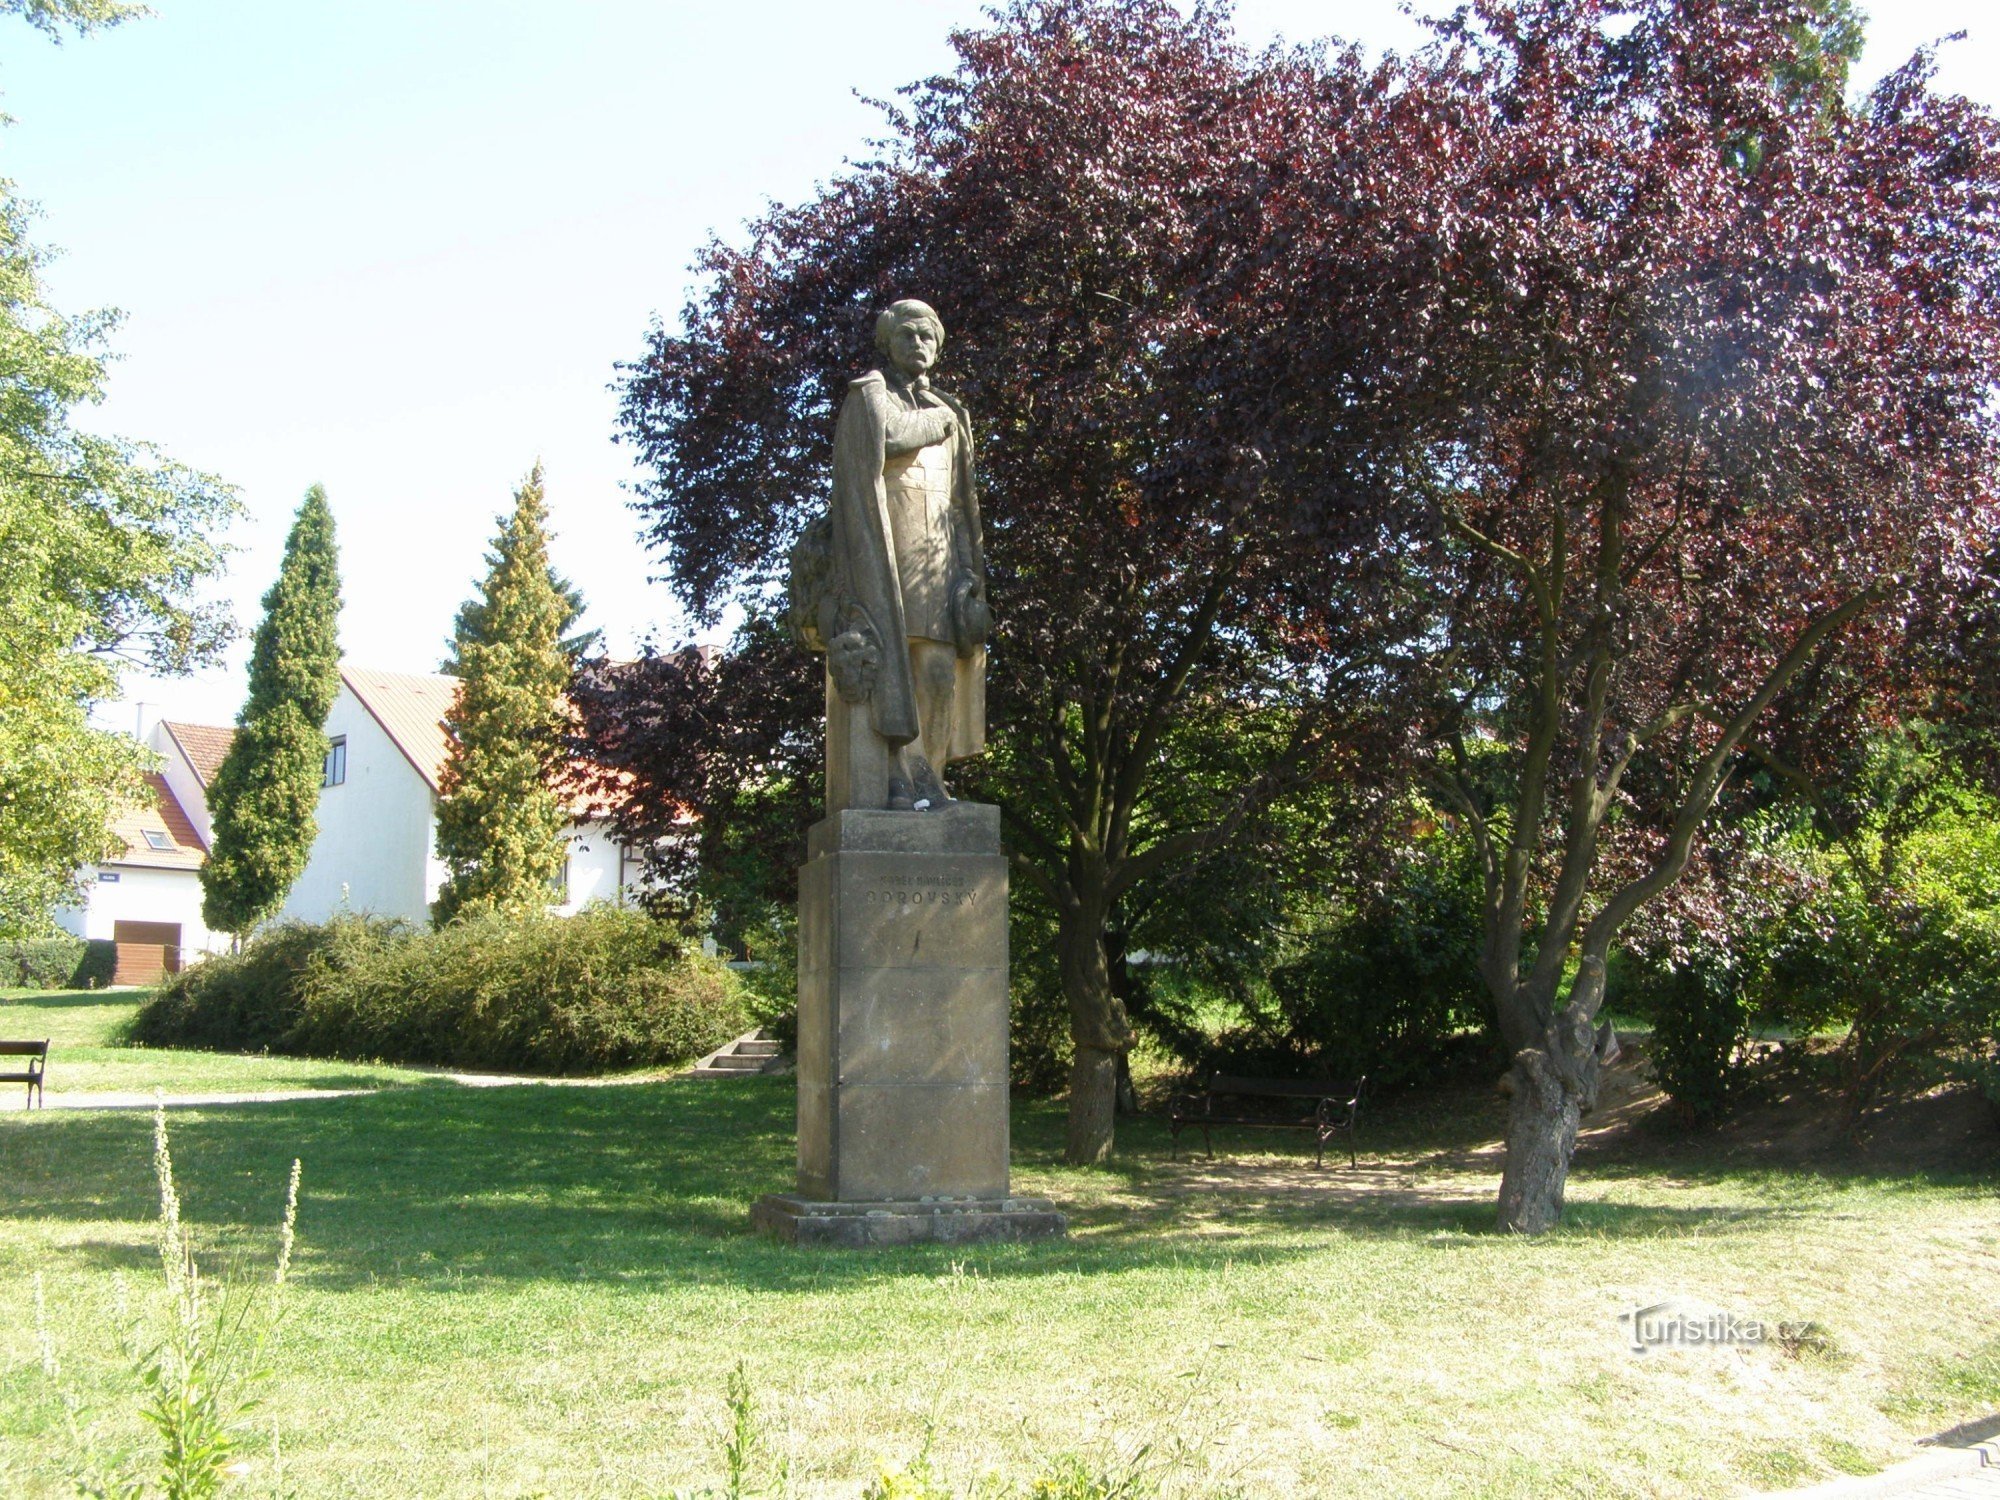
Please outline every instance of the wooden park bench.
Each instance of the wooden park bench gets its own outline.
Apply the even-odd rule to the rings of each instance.
[[[1219,1074],[1211,1076],[1204,1090],[1177,1099],[1170,1116],[1174,1159],[1182,1129],[1200,1128],[1208,1158],[1214,1158],[1210,1133],[1216,1125],[1313,1130],[1316,1138],[1315,1166],[1323,1165],[1324,1146],[1336,1135],[1345,1135],[1352,1167],[1355,1163],[1354,1130],[1366,1077],[1349,1081],[1263,1079]]]
[[[42,1094],[44,1073],[49,1042],[45,1039],[38,1041],[12,1041],[0,1040],[0,1057],[26,1057],[25,1071],[11,1072],[0,1072],[0,1083],[24,1082],[28,1089],[28,1107],[33,1108]]]

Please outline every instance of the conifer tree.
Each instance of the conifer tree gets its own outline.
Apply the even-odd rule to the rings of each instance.
[[[516,493],[514,513],[503,521],[479,596],[461,610],[451,652],[461,683],[446,723],[453,745],[442,776],[436,851],[451,872],[432,909],[439,924],[474,910],[532,911],[549,905],[564,861],[565,812],[551,785],[561,757],[561,702],[571,671],[560,637],[574,612],[549,567],[542,468],[538,462]]]
[[[276,911],[306,864],[317,832],[315,815],[328,747],[323,725],[339,688],[337,618],[341,604],[334,522],[323,488],[315,484],[306,494],[289,533],[279,577],[264,598],[265,616],[255,632],[247,702],[238,717],[238,732],[209,792],[214,841],[202,873],[204,919],[211,928],[242,935]]]

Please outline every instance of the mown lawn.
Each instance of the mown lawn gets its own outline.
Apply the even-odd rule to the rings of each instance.
[[[1870,1468],[1905,1455],[1910,1439],[2000,1407],[2000,1175],[1912,1179],[1722,1166],[1681,1148],[1582,1161],[1566,1228],[1535,1243],[1490,1234],[1495,1103],[1483,1094],[1389,1112],[1364,1139],[1362,1167],[1315,1172],[1285,1141],[1207,1163],[1169,1163],[1160,1126],[1127,1125],[1113,1169],[1062,1169],[1057,1108],[1016,1107],[1017,1189],[1058,1198],[1074,1215],[1067,1244],[837,1253],[790,1251],[745,1232],[752,1197],[789,1184],[792,1098],[786,1079],[471,1089],[435,1080],[365,1095],[172,1111],[184,1209],[223,1267],[267,1276],[289,1160],[305,1161],[294,1285],[242,1492],[334,1496],[647,1496],[718,1481],[725,1376],[745,1361],[775,1458],[790,1461],[792,1493],[854,1495],[883,1462],[906,1462],[927,1439],[937,1465],[961,1484],[986,1469],[1020,1480],[1067,1451],[1110,1462],[1141,1449],[1173,1493],[1209,1496],[1719,1496]],[[52,1111],[0,1118],[0,1290],[12,1335],[0,1349],[0,1491],[54,1497],[77,1455],[136,1453],[144,1439],[117,1309],[158,1298],[146,1112]],[[1755,1318],[1817,1321],[1824,1346],[1630,1353],[1616,1315],[1675,1294]],[[37,1341],[35,1278],[48,1311]]]
[[[0,988],[0,1038],[51,1041],[45,1091],[48,1096],[115,1093],[246,1093],[290,1089],[345,1089],[419,1080],[425,1074],[391,1066],[269,1056],[248,1056],[120,1045],[123,1030],[149,992],[133,990],[45,991]],[[0,1085],[0,1109],[19,1109],[25,1101],[25,1089]]]

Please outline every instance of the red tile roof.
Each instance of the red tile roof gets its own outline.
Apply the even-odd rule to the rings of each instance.
[[[233,742],[236,732],[234,728],[191,724],[162,720],[162,726],[177,744],[193,769],[200,784],[205,788],[211,785],[215,775]]]
[[[206,847],[162,775],[152,773],[144,777],[152,794],[150,805],[135,806],[120,814],[112,823],[114,837],[123,842],[123,850],[104,859],[103,864],[169,869],[198,869],[205,860]],[[155,850],[145,837],[147,832],[166,835],[171,847]]]

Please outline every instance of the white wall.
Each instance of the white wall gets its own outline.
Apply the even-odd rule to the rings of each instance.
[[[113,940],[116,921],[179,923],[181,930],[181,944],[184,955],[226,950],[229,940],[227,935],[210,933],[201,917],[202,892],[198,872],[193,870],[157,869],[128,866],[108,866],[84,872],[88,893],[85,907],[59,909],[54,918],[62,929],[84,939]]]
[[[213,847],[212,822],[206,800],[206,793],[199,779],[163,723],[156,725],[146,743],[161,759],[160,771],[205,846]]]
[[[325,725],[328,736],[347,736],[346,782],[321,789],[317,812],[318,833],[306,868],[287,897],[279,917],[318,922],[344,910],[401,918],[421,926],[448,872],[435,853],[435,799],[428,784],[350,690],[343,685]],[[619,848],[602,824],[575,824],[568,829],[568,892],[559,910],[568,915],[593,902],[616,902],[638,882],[638,862],[621,860]]]
[[[568,882],[567,899],[558,909],[567,916],[594,902],[625,904],[640,872],[636,863],[622,858],[619,845],[611,838],[606,824],[571,824],[566,836],[568,841]]]
[[[285,901],[280,918],[322,921],[344,910],[401,918],[420,925],[428,922],[429,906],[443,873],[433,855],[433,795],[428,784],[353,693],[343,684],[324,726],[329,737],[346,736],[346,779],[343,785],[322,788],[317,810],[318,833],[306,867]]]

